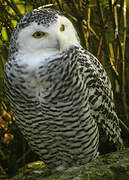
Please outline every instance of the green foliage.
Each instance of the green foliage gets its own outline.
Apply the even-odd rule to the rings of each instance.
[[[123,136],[128,146],[129,144],[128,138],[129,136],[129,103],[127,100],[129,97],[129,83],[125,83],[129,81],[129,56],[128,52],[129,44],[129,31],[127,28],[129,22],[127,20],[129,17],[129,1],[123,0],[5,0],[0,0],[0,117],[3,121],[0,121],[0,136],[2,137],[0,140],[0,158],[2,158],[1,164],[9,171],[14,163],[11,158],[12,156],[16,161],[23,154],[26,152],[26,148],[22,148],[22,150],[19,154],[19,147],[23,147],[23,143],[28,149],[28,147],[17,131],[14,121],[12,121],[13,117],[4,91],[4,66],[7,60],[8,56],[9,46],[9,42],[11,34],[17,23],[24,14],[40,6],[45,6],[57,9],[63,12],[74,24],[78,32],[82,46],[87,49],[91,52],[98,57],[101,62],[109,75],[111,80],[114,92],[115,99],[117,111],[119,116],[121,120],[121,124],[123,131]],[[7,116],[8,112],[11,115],[10,120],[14,126],[8,126],[8,120]],[[9,134],[16,138],[9,138],[8,144],[5,140],[5,135]],[[3,116],[2,104],[6,104],[4,110],[7,114]],[[25,159],[29,160],[28,156],[25,156],[24,160],[20,165],[26,163]],[[3,128],[3,124],[5,121],[7,125],[7,129]],[[14,153],[14,148],[15,149],[15,156]]]

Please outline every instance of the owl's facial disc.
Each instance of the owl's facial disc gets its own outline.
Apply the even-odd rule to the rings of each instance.
[[[68,48],[73,45],[79,45],[79,42],[77,34],[72,24],[66,17],[59,15],[57,15],[57,19],[51,23],[48,26],[44,24],[40,24],[35,21],[31,22],[28,26],[20,30],[18,35],[17,42],[19,47],[19,51],[23,53],[23,54],[26,53],[33,54],[41,52],[44,53],[51,52],[56,53],[59,51],[63,51],[63,50]],[[46,17],[41,17],[44,18]]]

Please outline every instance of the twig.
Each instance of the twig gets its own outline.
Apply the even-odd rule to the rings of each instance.
[[[114,71],[117,77],[118,75],[119,77],[119,74],[117,70],[114,65],[115,59],[113,48],[112,44],[113,43],[109,42],[109,47],[110,55],[109,59],[110,57],[110,62],[112,66],[112,68]]]
[[[101,36],[100,39],[98,49],[97,54],[97,58],[99,58],[101,50],[103,40],[103,36]]]
[[[129,134],[129,128],[120,118],[119,120],[122,125],[127,131]]]
[[[86,20],[83,20],[83,24],[82,28],[83,26],[83,31],[85,40],[85,44],[88,51],[89,48],[89,44],[88,41],[89,33],[85,27],[84,24],[86,25],[86,22],[89,29],[90,25],[90,21],[91,15],[91,10],[88,6],[88,14],[87,23]],[[85,30],[86,30],[86,31],[85,32]]]
[[[120,0],[115,0],[113,3],[113,8],[118,4],[116,3]]]
[[[122,51],[122,96],[123,104],[125,112],[126,119],[129,120],[128,113],[127,105],[126,100],[126,93],[125,88],[126,84],[125,71],[125,51],[126,39],[127,29],[126,14],[126,0],[124,0],[123,9],[123,16],[124,30],[123,36]]]
[[[119,25],[120,27],[121,23],[123,10],[124,0],[120,0],[120,7],[118,13]]]
[[[87,25],[87,24],[86,20],[83,20],[83,26],[87,31],[87,26],[88,28],[88,29],[95,37],[99,42],[100,38],[99,37],[90,25]]]
[[[7,4],[13,9],[17,16],[21,17],[22,15],[16,5],[13,0],[11,0],[11,2],[8,1],[10,0],[6,0]]]
[[[115,6],[113,7],[114,11],[114,15],[115,27],[115,38],[117,38],[118,34],[118,20],[117,11],[117,7]],[[113,1],[114,3],[114,0]]]
[[[63,11],[59,0],[56,0],[57,4],[59,7],[60,11]]]
[[[97,5],[98,9],[99,17],[101,26],[103,27],[101,28],[104,28],[104,24],[103,15],[102,8],[101,8],[99,0],[96,0]]]

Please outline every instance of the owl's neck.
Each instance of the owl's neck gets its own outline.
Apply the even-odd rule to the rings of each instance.
[[[24,65],[28,66],[30,70],[32,70],[36,68],[41,64],[43,65],[44,63],[44,65],[48,63],[50,61],[57,57],[58,57],[59,51],[55,50],[47,49],[49,50],[44,51],[40,50],[36,52],[32,52],[31,54],[29,53],[25,53],[21,51],[20,53],[19,51],[15,57],[15,60],[16,58],[18,64],[20,65]]]

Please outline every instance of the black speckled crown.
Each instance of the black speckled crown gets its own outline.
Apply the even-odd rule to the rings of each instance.
[[[41,9],[32,10],[34,11],[30,12],[23,17],[19,23],[20,28],[22,26],[23,28],[27,26],[32,22],[36,22],[38,25],[43,24],[44,26],[48,26],[53,22],[55,22],[57,18],[57,14],[60,14],[61,16],[61,13],[53,9],[47,8],[39,8]]]

